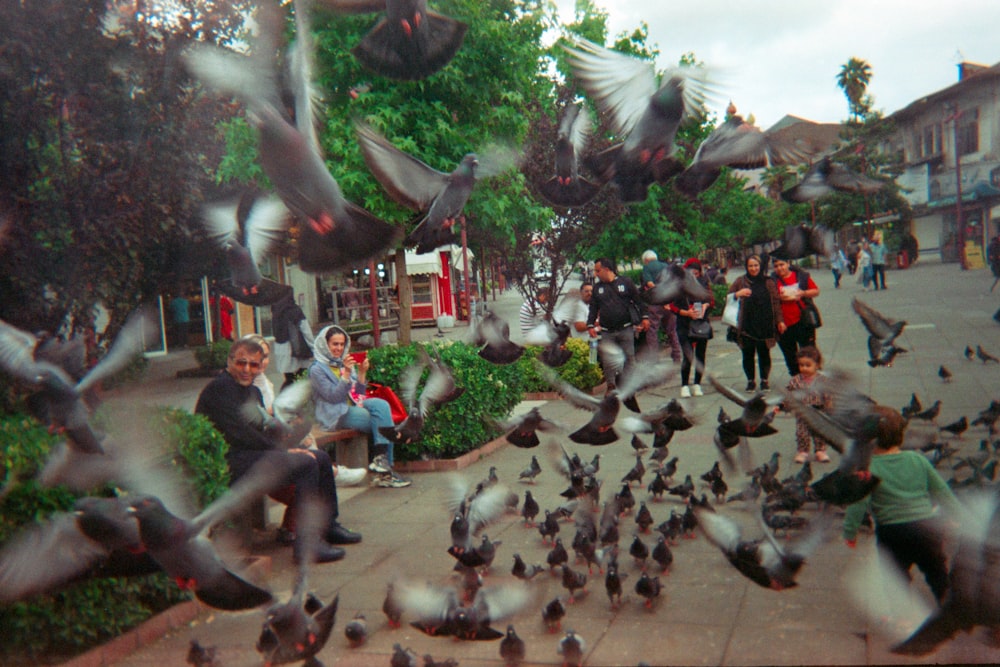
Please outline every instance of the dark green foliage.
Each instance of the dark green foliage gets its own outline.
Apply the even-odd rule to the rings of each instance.
[[[195,348],[194,353],[200,368],[208,370],[219,369],[225,368],[227,364],[227,358],[232,344],[230,340],[222,339],[205,345]]]
[[[494,365],[479,357],[477,348],[460,342],[451,342],[436,346],[444,363],[451,368],[458,385],[465,388],[465,392],[456,400],[434,409],[427,419],[419,442],[395,447],[395,457],[400,460],[414,460],[424,458],[453,458],[479,447],[499,435],[500,431],[490,420],[504,418],[515,405],[521,401],[524,391],[524,379],[523,366],[519,363],[501,366]],[[400,372],[416,359],[416,343],[408,346],[389,346],[370,350],[368,354],[371,362],[368,379],[394,388],[398,393]]]
[[[45,662],[59,662],[119,635],[155,614],[189,597],[161,573],[149,577],[84,581],[49,595],[39,595],[24,601],[0,607],[0,625],[4,630],[4,641],[0,643],[0,665],[33,665]],[[154,415],[154,430],[165,436],[167,450],[184,477],[190,481],[199,504],[203,506],[223,493],[228,485],[228,471],[224,457],[228,446],[206,419],[177,409],[168,409]],[[16,471],[18,479],[28,479],[35,474],[57,439],[31,417],[19,414],[0,417],[0,457],[7,471]],[[53,512],[69,511],[78,496],[62,487],[41,490],[33,480],[16,485],[0,504],[0,546],[24,526],[46,520]],[[112,493],[111,487],[94,491],[95,496]]]
[[[714,297],[715,304],[709,313],[710,316],[715,317],[721,317],[722,314],[725,307],[728,290],[728,285],[713,284],[711,287]]]
[[[589,346],[586,340],[575,338],[569,338],[566,343],[567,348],[573,352],[573,356],[563,365],[555,370],[560,378],[582,391],[589,391],[594,387],[604,381],[601,365],[589,363]],[[526,352],[519,361],[524,379],[524,392],[549,392],[555,389],[539,375],[535,359],[541,351],[541,347],[532,346],[527,348]]]

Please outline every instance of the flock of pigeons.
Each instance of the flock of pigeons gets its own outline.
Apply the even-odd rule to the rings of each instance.
[[[260,165],[274,187],[274,195],[246,195],[205,205],[203,215],[209,236],[225,251],[232,279],[221,288],[233,298],[255,306],[271,304],[284,294],[279,285],[262,277],[256,264],[285,237],[292,219],[298,220],[299,265],[306,272],[331,272],[360,262],[396,246],[402,230],[381,220],[346,199],[322,157],[316,132],[313,89],[313,48],[308,19],[308,0],[293,1],[297,37],[289,52],[284,77],[276,57],[282,42],[283,15],[275,2],[260,2],[257,17],[259,32],[248,55],[202,44],[192,46],[185,54],[186,67],[209,89],[241,99],[258,134]],[[544,199],[560,208],[587,204],[606,184],[613,184],[623,202],[644,201],[650,184],[673,182],[677,190],[692,198],[711,185],[724,167],[746,168],[815,161],[800,183],[783,195],[790,202],[811,201],[835,189],[869,194],[881,187],[881,182],[856,174],[822,154],[826,149],[761,130],[734,112],[699,147],[691,165],[685,167],[676,156],[675,135],[682,121],[702,112],[711,87],[705,67],[674,67],[658,78],[654,65],[574,37],[566,48],[575,80],[609,121],[616,143],[596,153],[587,152],[592,129],[591,116],[582,103],[571,103],[563,111],[554,159],[555,176],[537,186]],[[478,178],[497,175],[515,166],[519,159],[511,149],[489,148],[482,155],[466,154],[451,173],[440,172],[396,147],[373,127],[360,119],[356,124],[357,140],[368,168],[395,202],[415,212],[417,225],[402,242],[423,254],[454,241],[454,228]],[[352,51],[364,65],[382,76],[404,80],[424,79],[445,65],[460,48],[467,25],[428,10],[423,0],[385,3],[386,16]],[[320,5],[337,12],[377,11],[383,3],[320,0]],[[289,80],[295,110],[285,107],[281,80]]]

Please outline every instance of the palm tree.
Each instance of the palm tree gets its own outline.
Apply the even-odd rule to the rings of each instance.
[[[841,69],[837,77],[837,84],[843,91],[848,100],[850,113],[854,121],[859,120],[867,111],[871,103],[870,97],[866,95],[866,90],[872,76],[872,68],[867,62],[853,56]]]

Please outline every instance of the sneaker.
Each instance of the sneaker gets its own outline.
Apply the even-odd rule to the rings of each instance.
[[[341,466],[334,466],[336,483],[338,487],[356,486],[364,480],[368,471],[363,468],[349,468]]]
[[[755,391],[756,389],[756,385],[755,381],[752,380],[747,383],[745,391]]]
[[[391,473],[392,469],[387,457],[385,454],[378,454],[369,465],[368,469],[375,473],[386,474]]]
[[[375,485],[382,488],[404,488],[411,485],[412,481],[399,475],[393,471],[381,474],[375,479]]]
[[[794,459],[795,464],[803,464],[807,462],[808,458],[808,452],[799,452]]]
[[[761,391],[769,391],[769,382],[766,380],[762,380],[760,384],[760,387]]]
[[[822,463],[829,463],[831,460],[829,456],[827,455],[825,451],[816,451],[815,454],[815,461]]]
[[[699,384],[692,385],[692,392],[693,396],[700,397],[704,395],[703,391]]]
[[[688,398],[692,396],[690,388],[686,385],[681,387],[680,394],[681,398]]]

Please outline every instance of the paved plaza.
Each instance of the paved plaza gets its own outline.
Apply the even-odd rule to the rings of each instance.
[[[985,645],[981,632],[959,636],[922,660],[889,654],[890,627],[918,622],[919,618],[867,619],[848,595],[848,585],[875,555],[873,535],[863,532],[856,550],[845,547],[837,528],[801,571],[798,587],[779,592],[759,587],[739,574],[703,536],[679,540],[660,597],[650,610],[633,590],[641,570],[626,553],[637,530],[631,513],[621,521],[621,571],[627,574],[624,604],[611,611],[602,576],[595,568],[578,600],[568,606],[561,627],[574,629],[586,642],[585,665],[740,665],[1000,663],[1000,650]],[[1000,326],[991,317],[1000,305],[1000,291],[989,293],[993,279],[987,270],[961,272],[957,265],[920,262],[908,270],[888,273],[889,291],[864,293],[849,275],[837,291],[827,269],[813,275],[822,292],[816,300],[825,322],[817,338],[829,368],[845,369],[857,377],[860,388],[882,403],[900,409],[915,391],[925,405],[941,399],[940,425],[977,413],[1000,396],[1000,364],[966,360],[962,352],[968,344],[1000,355]],[[360,487],[341,490],[343,524],[364,534],[363,543],[348,547],[344,561],[311,568],[310,586],[324,602],[339,594],[340,609],[332,638],[318,657],[326,666],[389,665],[394,643],[440,661],[451,657],[466,667],[501,664],[498,641],[460,641],[426,636],[404,621],[402,629],[390,630],[381,609],[388,581],[458,583],[451,573],[449,514],[445,507],[452,473],[413,473],[413,486],[401,490]],[[254,647],[263,620],[263,612],[227,613],[206,609],[188,626],[141,648],[117,664],[128,667],[183,665],[191,638],[217,649],[221,666],[261,665]],[[494,465],[501,481],[522,497],[530,489],[543,509],[553,510],[564,500],[558,494],[567,487],[543,445],[533,451],[507,446],[459,473],[468,482],[480,481]],[[696,480],[718,459],[712,439],[720,406],[732,415],[738,409],[704,383],[705,397],[685,400],[700,422],[669,442],[671,456],[679,457],[678,482],[688,473]],[[555,596],[568,597],[558,578],[545,572],[528,583],[532,602],[513,618],[495,623],[502,632],[510,621],[527,644],[527,664],[562,664],[556,648],[560,635],[546,632],[539,610]],[[485,530],[491,539],[502,541],[485,587],[509,586],[514,552],[530,563],[544,564],[549,547],[513,513]],[[908,349],[890,369],[867,366],[866,333],[849,305],[855,295],[890,317],[909,322],[898,344]],[[173,369],[193,364],[188,352],[153,361],[148,381],[127,399],[191,409],[205,380],[173,378]],[[599,452],[604,496],[621,489],[620,479],[636,462],[627,438],[600,449],[560,440],[587,461]],[[715,338],[709,343],[707,367],[721,382],[742,391],[744,383],[738,348],[725,340],[724,326],[715,322]],[[288,599],[292,586],[291,550],[274,545],[274,527],[256,536],[252,550],[273,558],[268,584],[280,601]],[[795,472],[794,418],[782,414],[774,423],[780,433],[752,444],[758,463],[780,452],[782,478]],[[644,489],[653,476],[647,472],[642,488],[632,485],[637,500],[646,501],[657,524],[685,507],[674,498],[653,502]],[[558,400],[538,404],[544,416],[574,426],[582,425],[590,415]],[[342,627],[359,611],[367,617],[371,639],[360,648],[349,648]],[[511,290],[489,305],[511,323],[517,340],[516,314],[521,298]],[[754,533],[757,506],[732,502],[721,509]],[[638,398],[647,409],[679,395],[679,378]],[[518,475],[536,453],[544,470],[533,484],[518,483]],[[782,387],[789,381],[778,348],[773,349],[772,387]],[[954,442],[972,452],[986,433],[978,426]],[[731,494],[743,488],[748,479],[740,473],[726,474]],[[918,573],[912,588],[929,603],[931,597]],[[561,535],[568,548],[575,529],[563,521]],[[955,378],[947,385],[937,375],[943,363]],[[435,329],[416,331],[415,339],[434,340]],[[458,327],[448,337],[465,337],[468,328]],[[813,464],[818,477],[832,467]],[[280,508],[272,504],[272,523],[280,517]],[[641,536],[651,548],[656,532]]]

